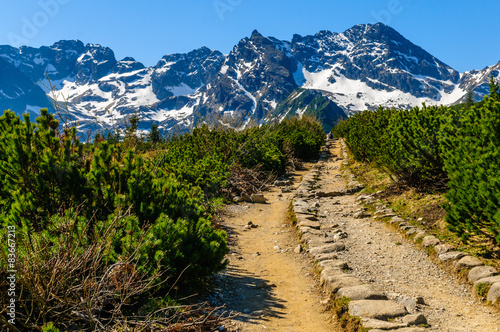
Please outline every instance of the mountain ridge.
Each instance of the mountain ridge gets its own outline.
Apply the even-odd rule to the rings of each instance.
[[[137,114],[141,117],[140,130],[147,130],[155,121],[163,131],[177,130],[185,131],[200,123],[214,121],[237,127],[243,127],[250,123],[263,123],[288,116],[292,107],[297,114],[308,105],[299,105],[291,99],[298,89],[311,90],[311,97],[301,99],[327,98],[324,103],[315,101],[318,105],[330,102],[349,114],[382,106],[404,108],[418,106],[423,102],[430,104],[453,104],[463,100],[468,90],[472,89],[478,101],[485,94],[490,74],[500,77],[500,63],[482,69],[460,73],[411,42],[394,29],[381,23],[357,25],[341,33],[323,30],[313,35],[303,36],[296,34],[288,41],[264,36],[256,30],[239,41],[227,55],[204,46],[186,53],[167,54],[153,66],[147,67],[130,56],[118,61],[110,48],[96,44],[85,44],[77,40],[65,40],[41,48],[0,46],[0,73],[10,73],[0,78],[0,108],[11,108],[18,113],[28,110],[36,115],[36,107],[50,107],[51,85],[55,88],[54,92],[66,101],[72,118],[78,124],[79,130],[95,132],[123,126],[130,115]],[[336,114],[322,117],[331,122],[342,118],[335,107],[329,105],[328,110]],[[326,129],[334,123],[326,123]]]

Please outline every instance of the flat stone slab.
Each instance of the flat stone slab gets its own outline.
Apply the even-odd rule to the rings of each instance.
[[[339,256],[335,253],[329,253],[325,254],[318,254],[314,256],[314,258],[315,260],[320,262],[326,260],[331,260],[339,258],[337,257]]]
[[[364,328],[372,329],[389,330],[394,330],[399,328],[408,327],[408,324],[403,323],[399,323],[389,322],[381,320],[369,318],[363,318],[362,320],[361,318],[361,323]]]
[[[306,241],[310,248],[320,247],[325,245],[328,244],[336,242],[333,239],[325,237],[320,238],[316,237],[308,240],[306,240]]]
[[[451,251],[449,252],[443,253],[438,256],[438,258],[442,261],[458,260],[465,256],[466,255],[462,252],[455,251]]]
[[[492,285],[487,295],[487,301],[491,301],[489,302],[494,303],[500,302],[500,282],[499,282],[492,284]]]
[[[428,235],[424,237],[422,242],[422,246],[426,247],[435,246],[441,244],[440,240],[435,237],[431,235]]]
[[[336,242],[338,243],[327,244],[323,246],[310,249],[309,253],[312,255],[323,254],[334,252],[342,251],[345,250],[345,244],[341,242]]]
[[[317,264],[325,269],[329,268],[345,270],[346,269],[348,269],[348,265],[345,261],[334,259],[330,259],[332,260],[323,260]]]
[[[375,300],[387,300],[386,296],[383,292],[375,290],[372,286],[368,285],[358,285],[360,286],[355,286],[340,288],[337,292],[337,297],[346,297],[352,300],[368,300],[366,299]]]
[[[313,229],[315,228],[305,227],[299,227],[299,232],[302,234],[310,234],[318,236],[324,236],[324,234],[321,230]]]
[[[478,266],[484,265],[484,263],[482,261],[475,257],[471,256],[464,256],[464,257],[459,260],[460,261],[455,262],[455,266],[458,268],[472,268]]]
[[[339,275],[329,276],[323,280],[322,285],[325,291],[331,293],[336,293],[339,289],[347,287],[357,286],[362,285],[361,280],[356,277],[349,274],[344,273]]]
[[[317,221],[307,220],[309,219],[307,219],[299,220],[299,221],[297,225],[299,227],[309,227],[314,229],[318,229],[318,231],[321,227],[321,226]]]
[[[402,305],[398,303],[392,301],[386,300],[358,300],[354,301],[351,301],[348,306],[350,315],[365,318],[371,318],[375,319],[386,320],[392,318],[399,317],[408,314],[406,308]]]
[[[328,279],[330,276],[332,281],[333,280],[336,278],[342,278],[346,276],[351,276],[348,274],[344,273],[341,269],[333,267],[334,268],[326,268],[321,271],[320,276],[320,283],[322,283],[327,279]]]
[[[296,216],[297,220],[301,220],[305,219],[314,221],[318,221],[318,219],[315,215],[308,213],[296,213]]]
[[[469,271],[468,276],[469,282],[473,283],[481,279],[491,277],[497,274],[498,271],[494,267],[488,266],[478,266],[473,268]]]

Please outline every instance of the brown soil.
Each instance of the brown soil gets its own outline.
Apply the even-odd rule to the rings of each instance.
[[[246,203],[231,206],[225,211],[229,215],[224,222],[231,244],[230,263],[226,271],[218,276],[218,283],[220,287],[217,291],[220,298],[229,309],[241,315],[230,324],[226,324],[228,331],[318,331],[340,331],[332,321],[333,313],[325,311],[327,296],[319,290],[313,266],[306,256],[293,252],[299,243],[288,220],[288,210],[291,194],[287,193],[281,194],[279,189],[275,188],[265,194],[269,204],[256,204]],[[259,227],[245,229],[250,221]]]

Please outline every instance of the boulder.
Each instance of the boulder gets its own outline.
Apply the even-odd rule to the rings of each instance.
[[[458,261],[454,263],[457,269],[465,268],[472,268],[478,266],[484,265],[482,261],[475,257],[471,256],[465,256]]]
[[[492,303],[500,303],[500,282],[493,283],[487,295],[487,301],[489,301]]]
[[[477,280],[475,283],[474,281],[473,292],[475,294],[479,293],[478,292],[478,288],[480,284],[492,285],[500,282],[500,276],[494,276],[490,277],[484,278]]]
[[[429,235],[424,237],[422,242],[422,246],[427,247],[435,246],[441,244],[440,240],[435,237],[431,235]]]
[[[497,274],[497,270],[493,267],[489,266],[478,266],[471,269],[468,274],[468,278],[471,283],[473,283],[481,279],[493,276]]]
[[[349,310],[349,314],[352,316],[357,316],[365,318],[371,318],[375,319],[386,320],[397,317],[405,315],[408,313],[404,306],[398,303],[392,301],[386,300],[356,300],[350,302],[348,306]]]
[[[439,255],[438,257],[441,261],[458,260],[465,256],[466,255],[462,252],[456,251],[449,251],[451,252],[446,252]]]
[[[427,234],[425,231],[421,231],[417,233],[414,238],[414,240],[416,243],[419,239],[424,238],[428,235]]]
[[[434,247],[436,254],[440,255],[446,253],[455,249],[452,245],[448,244],[444,243],[446,244],[441,244]]]

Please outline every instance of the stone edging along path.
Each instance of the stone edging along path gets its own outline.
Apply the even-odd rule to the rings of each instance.
[[[320,269],[320,281],[324,290],[338,298],[349,298],[348,315],[360,317],[362,327],[375,332],[387,330],[412,332],[421,331],[500,331],[500,320],[495,310],[481,305],[455,280],[432,262],[425,251],[417,248],[414,242],[435,250],[438,259],[444,262],[454,262],[448,266],[458,269],[470,269],[468,276],[475,292],[489,288],[486,297],[489,302],[500,302],[500,277],[494,268],[486,266],[478,259],[453,250],[451,246],[443,243],[408,223],[370,195],[354,195],[364,188],[349,170],[341,171],[342,162],[346,166],[347,152],[343,141],[329,141],[319,161],[302,179],[292,204],[297,223],[297,229],[302,241],[306,244],[308,253]],[[377,208],[373,216],[391,218],[390,223],[397,226],[403,235],[394,232],[382,222],[376,221],[366,211],[361,203],[374,203]]]

